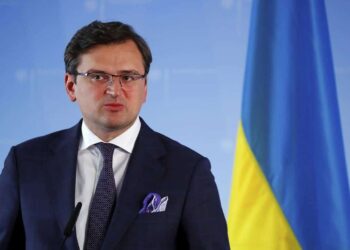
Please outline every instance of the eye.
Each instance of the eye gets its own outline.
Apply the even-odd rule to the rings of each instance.
[[[109,76],[107,74],[101,73],[89,73],[88,76],[92,81],[99,82],[105,82],[109,81]]]
[[[123,83],[124,82],[129,82],[134,81],[138,79],[136,75],[121,75],[120,77]]]

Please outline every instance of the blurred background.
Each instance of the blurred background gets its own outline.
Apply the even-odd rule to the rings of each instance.
[[[182,0],[173,1],[161,0],[79,0],[75,1],[63,0],[50,1],[40,0],[0,0],[0,84],[0,171],[10,147],[30,138],[73,126],[81,117],[76,103],[71,103],[66,95],[63,82],[64,70],[63,55],[66,44],[78,29],[94,20],[109,21],[116,20],[131,24],[138,33],[144,37],[151,47],[154,59],[148,79],[149,85],[148,98],[141,115],[152,128],[190,147],[209,158],[212,164],[212,170],[217,182],[224,211],[227,213],[237,129],[240,119],[240,111],[252,0],[198,0],[194,1]],[[339,104],[347,162],[350,160],[350,30],[350,0],[326,0],[326,5],[337,86]]]

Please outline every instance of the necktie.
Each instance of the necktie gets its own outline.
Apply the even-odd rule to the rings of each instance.
[[[96,188],[94,196],[91,202],[88,218],[87,225],[87,229],[85,243],[85,250],[95,250],[100,249],[103,240],[111,217],[114,206],[116,195],[116,189],[112,165],[113,156],[113,152],[116,146],[112,144],[108,143],[97,143],[96,146],[100,151],[103,157],[103,165]]]

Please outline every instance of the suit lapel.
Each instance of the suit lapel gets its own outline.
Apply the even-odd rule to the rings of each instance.
[[[75,198],[75,179],[76,173],[77,155],[81,133],[81,121],[77,125],[72,128],[62,132],[62,135],[57,136],[55,140],[49,145],[48,144],[49,151],[46,158],[45,165],[46,174],[47,176],[48,186],[52,207],[57,219],[62,237],[62,239],[65,226],[74,208]],[[69,249],[77,249],[78,247],[75,233],[67,240],[66,245],[70,245]]]
[[[129,161],[121,192],[118,198],[115,210],[111,220],[102,249],[114,249],[120,241],[126,231],[138,214],[138,213],[142,206],[142,201],[149,192],[156,190],[157,185],[161,180],[165,169],[164,168],[161,163],[161,156],[165,154],[165,150],[161,142],[153,131],[141,120],[142,124],[140,132]]]

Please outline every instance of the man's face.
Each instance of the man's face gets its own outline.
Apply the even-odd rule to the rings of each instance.
[[[109,140],[125,131],[132,125],[139,113],[142,105],[145,102],[147,94],[147,85],[145,79],[141,79],[135,82],[131,88],[124,89],[120,86],[118,77],[113,77],[114,82],[111,87],[115,94],[109,94],[112,92],[104,85],[94,85],[88,77],[80,76],[76,76],[76,83],[74,83],[75,76],[66,73],[65,78],[65,85],[67,93],[72,101],[77,101],[83,116],[84,120],[91,131],[104,140]],[[141,75],[145,74],[144,69],[142,56],[134,42],[130,40],[120,44],[100,45],[89,50],[80,56],[80,63],[76,70],[81,73],[90,72],[103,72],[116,75],[127,72],[137,73]]]

